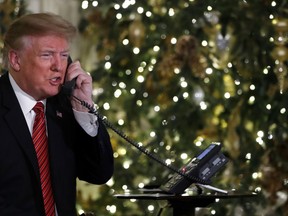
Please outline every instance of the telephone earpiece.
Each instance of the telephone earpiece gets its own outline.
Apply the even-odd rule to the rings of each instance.
[[[76,82],[77,77],[74,78],[70,81],[65,82],[62,86],[61,93],[63,93],[65,95],[69,96],[71,95],[74,88],[75,88]],[[72,60],[70,56],[69,55],[68,60],[67,69],[72,62]]]

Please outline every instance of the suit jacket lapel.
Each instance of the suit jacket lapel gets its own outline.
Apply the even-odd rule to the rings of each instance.
[[[17,142],[31,163],[34,169],[35,173],[39,173],[36,154],[31,136],[26,122],[20,106],[12,87],[8,78],[8,74],[4,74],[1,78],[2,81],[0,85],[0,91],[2,94],[3,101],[3,105],[7,108],[4,118],[8,126],[11,130],[16,138]]]

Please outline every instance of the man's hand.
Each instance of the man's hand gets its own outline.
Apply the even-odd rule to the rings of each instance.
[[[82,69],[82,68],[79,61],[75,61],[68,66],[66,77],[66,81],[72,80],[73,78],[77,77],[76,82],[75,88],[72,92],[72,95],[92,105],[93,104],[92,95],[92,77]],[[71,97],[71,102],[72,106],[75,110],[83,112],[87,112],[89,110],[88,109],[82,106],[79,101],[78,102],[75,98]]]

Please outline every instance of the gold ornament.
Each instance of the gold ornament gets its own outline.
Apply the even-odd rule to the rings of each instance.
[[[274,43],[277,45],[284,45],[287,41],[287,35],[286,37],[288,30],[288,19],[284,18],[279,18],[272,20],[272,23],[274,27],[275,31]]]
[[[271,54],[273,58],[274,59],[279,61],[282,62],[286,61],[288,58],[288,49],[284,46],[280,45],[282,46],[277,46],[273,48],[275,49],[273,49]]]
[[[207,45],[209,56],[213,63],[213,66],[217,69],[225,69],[231,58],[231,51],[235,43],[235,38],[233,32],[234,32],[234,28],[229,24],[226,26],[222,26],[219,22],[220,17],[221,13],[217,11],[212,11],[214,12],[206,12],[204,15],[208,23],[211,23],[207,25],[203,28],[203,29],[205,33],[208,37],[208,47]],[[223,28],[225,28],[225,33],[223,33]]]
[[[155,95],[156,93],[157,86],[157,82],[154,82],[153,74],[151,73],[149,74],[148,74],[146,79],[145,86],[146,91],[150,94],[148,95]]]
[[[168,9],[167,8],[165,5],[166,5],[166,1],[164,0],[148,0],[148,4],[151,6],[152,10],[153,13],[156,14],[163,16],[165,15]]]
[[[218,25],[215,26],[214,33],[210,37],[209,45],[211,46],[210,58],[211,58],[213,62],[213,66],[218,69],[222,69],[226,68],[231,58],[231,51],[235,43],[235,38],[233,35],[233,28],[230,26],[227,27],[227,30],[225,35],[222,34],[222,26],[218,24]]]
[[[277,63],[274,69],[274,73],[276,74],[278,81],[279,88],[280,90],[281,95],[283,92],[287,87],[286,88],[285,84],[287,73],[287,69],[286,65],[282,62],[278,62],[280,63]]]
[[[225,91],[230,93],[231,96],[235,96],[236,92],[235,85],[234,81],[230,74],[224,74],[223,78],[223,82],[225,87]]]
[[[168,55],[163,58],[163,59],[159,64],[156,69],[157,73],[158,82],[164,87],[169,85],[171,80],[175,77],[175,71],[176,69],[181,70],[182,64],[182,60],[178,58],[176,57],[178,56],[168,54]]]
[[[288,29],[288,19],[284,18],[277,18],[271,21],[274,27],[275,32],[274,41],[275,46],[271,53],[272,58],[275,60],[275,65],[274,72],[277,76],[280,93],[282,94],[286,87],[285,88],[285,84],[287,73],[287,68],[284,62],[288,60],[288,50],[286,46]]]
[[[237,134],[237,129],[241,123],[240,112],[243,107],[243,100],[241,100],[241,102],[240,100],[234,109],[233,107],[233,109],[227,123],[227,135],[225,141],[224,139],[224,144],[226,148],[231,154],[231,158],[235,159],[239,156],[241,151],[240,138],[238,132]]]
[[[182,35],[184,36],[180,36],[175,47],[175,53],[178,55],[183,56],[183,57],[185,60],[190,58],[192,56],[196,54],[197,45],[197,41],[196,38],[190,35]]]
[[[181,64],[183,68],[184,64],[188,65],[192,72],[192,73],[195,77],[204,78],[205,76],[205,70],[207,66],[207,61],[205,57],[200,53],[198,42],[196,38],[190,35],[182,35],[184,36],[180,36],[175,47],[175,57],[183,62]]]
[[[161,93],[157,96],[157,101],[161,107],[165,109],[167,107],[168,107],[171,102],[171,100],[170,100],[168,95],[166,94],[168,93],[163,92]]]
[[[165,4],[165,0],[148,0],[148,4],[153,7],[157,7],[161,6]]]
[[[141,20],[140,21],[139,19],[132,22],[129,27],[129,38],[134,47],[141,47],[145,38],[145,33],[146,29],[144,25]]]

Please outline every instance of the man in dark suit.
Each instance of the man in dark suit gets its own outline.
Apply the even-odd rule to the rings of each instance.
[[[76,215],[75,205],[76,201],[76,178],[95,184],[104,184],[113,176],[113,154],[109,136],[101,120],[91,113],[76,100],[74,96],[85,101],[92,106],[92,77],[83,70],[78,60],[68,65],[69,49],[69,43],[76,33],[76,28],[67,21],[57,15],[45,13],[26,15],[15,21],[7,31],[4,40],[4,50],[3,61],[8,71],[0,77],[0,216],[72,216]],[[41,139],[46,140],[46,134],[49,140],[45,144],[48,150],[46,159],[41,159],[41,153],[36,148],[36,121],[34,117],[38,115],[34,108],[35,103],[44,106],[45,118],[42,131],[45,135]],[[77,77],[76,84],[71,97],[64,96],[59,93],[64,82]],[[47,210],[46,203],[52,206],[53,210]],[[48,162],[42,170],[42,164],[44,160]],[[50,194],[47,202],[46,194]]]

